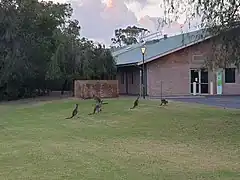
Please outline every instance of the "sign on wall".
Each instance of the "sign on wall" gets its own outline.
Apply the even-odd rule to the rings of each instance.
[[[223,89],[222,85],[223,79],[222,81],[223,77],[222,79],[223,75],[223,74],[222,70],[218,70],[217,75],[217,94],[220,95],[222,94],[222,87]]]

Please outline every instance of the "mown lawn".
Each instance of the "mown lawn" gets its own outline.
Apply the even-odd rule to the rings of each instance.
[[[91,180],[95,179],[102,180],[151,180],[240,180],[240,112],[235,110],[225,110],[199,105],[190,105],[172,102],[166,107],[158,107],[158,101],[141,101],[138,109],[128,110],[132,105],[132,99],[120,99],[118,100],[105,100],[110,103],[104,106],[103,112],[89,117],[88,113],[92,111],[93,100],[63,100],[27,105],[0,105],[0,112],[0,179],[7,180],[41,180]],[[76,102],[78,102],[80,110],[79,118],[67,120],[64,118],[69,116]]]

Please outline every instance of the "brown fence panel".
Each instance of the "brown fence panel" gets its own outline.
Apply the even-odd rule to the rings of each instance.
[[[114,98],[119,96],[118,81],[119,80],[75,80],[74,83],[74,96],[77,98],[82,98],[86,99],[88,98],[92,98],[94,94],[102,98]]]

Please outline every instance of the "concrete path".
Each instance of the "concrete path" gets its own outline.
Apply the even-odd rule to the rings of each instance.
[[[182,97],[176,98],[178,97],[170,98],[166,98],[173,101],[177,101],[189,103],[197,103],[202,104],[219,107],[232,108],[236,109],[240,109],[240,96],[208,96],[200,98],[198,97],[194,97],[192,96],[188,98],[180,98]]]

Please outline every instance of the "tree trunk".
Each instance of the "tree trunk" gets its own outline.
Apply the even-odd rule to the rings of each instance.
[[[61,95],[65,94],[64,93],[64,89],[65,90],[68,82],[67,78],[64,82],[64,84],[62,86]]]

